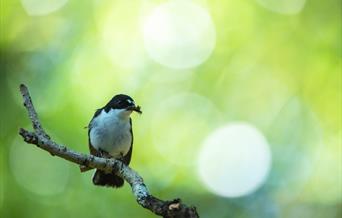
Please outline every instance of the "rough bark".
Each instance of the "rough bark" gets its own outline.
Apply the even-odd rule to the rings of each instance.
[[[102,158],[87,154],[80,153],[54,142],[44,130],[39,120],[33,104],[28,90],[26,86],[22,84],[20,87],[20,91],[23,97],[24,105],[28,112],[28,115],[32,123],[34,131],[33,132],[20,128],[19,133],[27,143],[35,145],[51,154],[85,167],[101,169],[107,172],[113,172],[129,183],[132,189],[133,194],[140,205],[158,215],[168,218],[192,218],[199,217],[195,207],[183,204],[180,199],[177,199],[169,201],[165,201],[157,198],[151,195],[142,178],[138,173],[120,161],[119,160]]]

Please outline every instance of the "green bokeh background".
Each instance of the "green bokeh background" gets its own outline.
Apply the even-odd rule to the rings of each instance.
[[[146,11],[165,1],[115,1],[105,0],[69,1],[59,10],[43,16],[29,16],[19,0],[1,0],[1,22],[0,31],[1,67],[0,94],[1,98],[0,173],[0,217],[153,217],[153,214],[137,205],[127,184],[121,189],[98,188],[91,184],[91,172],[80,174],[77,166],[47,154],[33,146],[23,143],[18,134],[19,127],[31,128],[18,91],[20,82],[28,85],[43,125],[55,140],[81,152],[87,152],[87,132],[83,127],[87,125],[96,108],[102,107],[115,93],[128,93],[143,107],[143,116],[133,115],[135,139],[132,167],[142,175],[151,192],[162,199],[182,198],[186,203],[196,205],[202,217],[266,217],[337,218],[342,216],[341,102],[341,0],[307,0],[303,9],[297,14],[282,14],[265,8],[253,0],[231,1],[193,1],[207,9],[216,27],[216,46],[208,60],[194,68],[183,70],[172,69],[157,63],[148,56],[144,48],[140,25]],[[223,198],[210,193],[198,178],[196,160],[202,142],[208,134],[220,126],[233,121],[247,122],[260,130],[266,137],[272,152],[272,169],[264,185],[252,194],[238,198]],[[106,50],[106,42],[102,36],[104,31],[109,31],[111,45],[117,45],[110,55]]]

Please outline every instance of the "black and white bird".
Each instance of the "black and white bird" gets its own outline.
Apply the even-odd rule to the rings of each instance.
[[[114,96],[105,106],[97,110],[94,115],[88,126],[88,136],[90,153],[95,156],[118,159],[127,165],[129,165],[132,155],[133,143],[132,122],[130,116],[133,111],[141,113],[140,106],[137,106],[132,98],[124,94],[120,94]],[[106,173],[100,170],[96,170],[93,176],[92,180],[95,185],[104,186],[117,187],[115,188],[121,187],[124,183],[123,179],[113,173]]]

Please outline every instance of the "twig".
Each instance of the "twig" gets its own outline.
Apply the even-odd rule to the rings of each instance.
[[[23,97],[24,105],[28,112],[28,114],[33,126],[34,132],[31,132],[20,127],[19,133],[27,143],[36,145],[40,148],[47,151],[52,154],[74,163],[91,168],[95,168],[103,170],[107,172],[112,172],[121,177],[130,184],[133,194],[140,205],[158,215],[168,218],[192,218],[199,217],[195,207],[190,207],[182,203],[180,199],[177,199],[169,201],[163,201],[151,195],[143,181],[143,178],[135,171],[120,161],[119,160],[102,158],[91,155],[79,153],[55,142],[46,134],[39,120],[31,99],[29,92],[26,86],[22,84],[20,87],[20,91]]]

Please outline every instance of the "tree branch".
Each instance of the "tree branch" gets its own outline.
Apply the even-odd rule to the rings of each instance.
[[[135,171],[120,161],[119,160],[102,158],[91,155],[79,153],[68,148],[53,141],[44,130],[39,120],[31,99],[29,92],[26,86],[22,84],[20,87],[20,91],[23,97],[24,105],[28,112],[28,114],[33,126],[34,132],[31,132],[20,127],[19,133],[27,143],[36,145],[40,148],[52,154],[74,163],[91,168],[96,168],[105,171],[109,173],[112,172],[121,177],[130,184],[133,194],[140,205],[158,215],[167,218],[192,218],[199,217],[195,207],[190,207],[182,203],[180,199],[177,199],[169,201],[164,201],[152,196],[144,183],[143,178]]]

